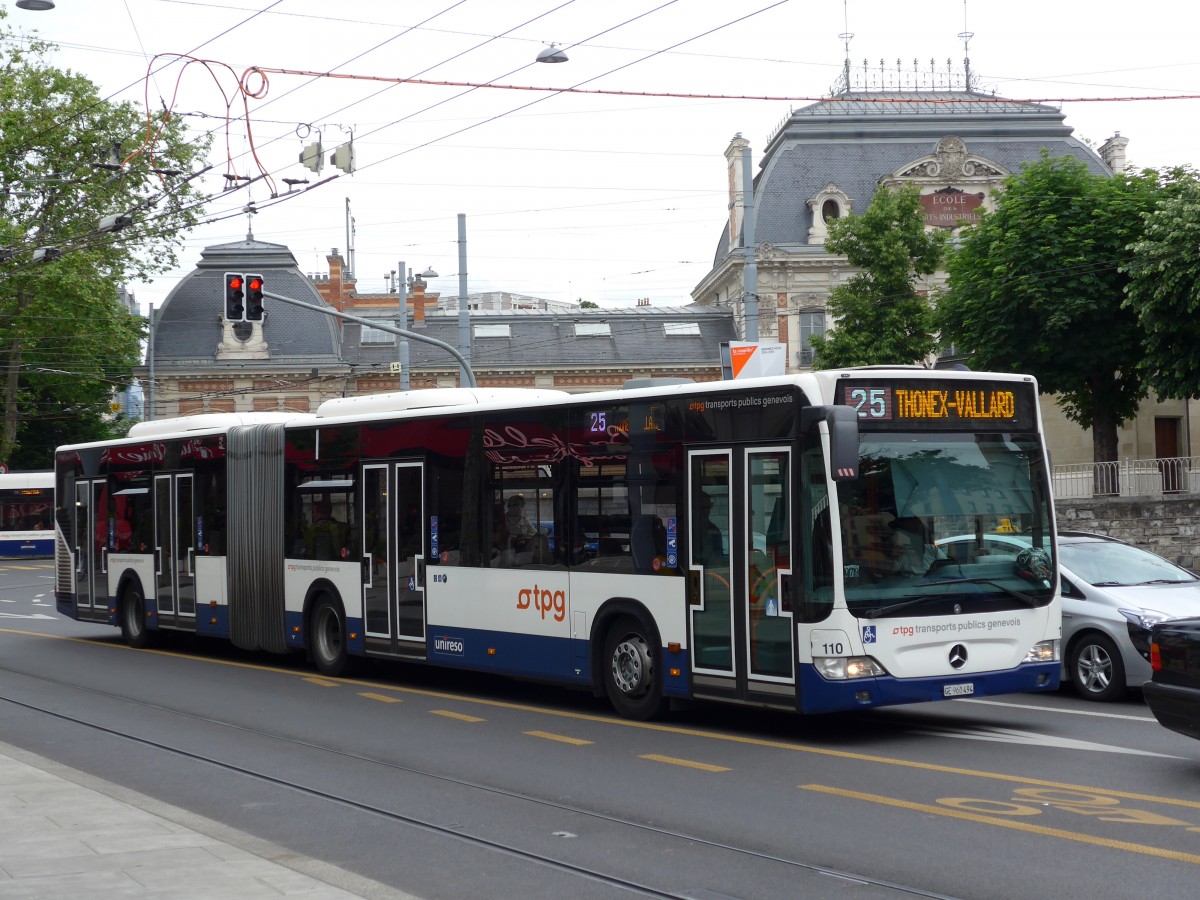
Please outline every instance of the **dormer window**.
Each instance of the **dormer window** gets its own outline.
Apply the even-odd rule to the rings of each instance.
[[[825,188],[807,202],[812,218],[812,223],[808,233],[810,245],[822,245],[827,237],[829,223],[848,215],[852,205],[850,198],[833,183],[829,183]]]

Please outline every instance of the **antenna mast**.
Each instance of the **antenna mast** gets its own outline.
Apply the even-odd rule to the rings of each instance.
[[[963,0],[964,12],[964,30],[957,36],[963,41],[964,47],[964,62],[965,84],[966,91],[969,93],[973,91],[972,79],[969,56],[969,40],[974,37],[974,33],[967,30],[967,0]]]

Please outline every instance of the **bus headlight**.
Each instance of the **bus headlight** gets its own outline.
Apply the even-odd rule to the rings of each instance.
[[[873,658],[866,656],[860,657],[814,657],[814,666],[821,675],[828,680],[850,680],[887,675],[886,671]]]
[[[1060,661],[1060,639],[1054,639],[1039,642],[1032,648],[1022,661],[1026,663],[1040,663]]]

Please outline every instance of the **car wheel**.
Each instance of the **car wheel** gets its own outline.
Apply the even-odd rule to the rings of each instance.
[[[1111,639],[1101,634],[1088,634],[1079,639],[1072,649],[1069,668],[1070,678],[1077,692],[1085,699],[1104,702],[1120,699],[1126,692],[1126,676],[1124,663],[1119,650]]]

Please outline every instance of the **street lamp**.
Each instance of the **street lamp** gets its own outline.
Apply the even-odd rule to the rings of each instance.
[[[569,58],[562,49],[558,48],[556,44],[552,43],[546,48],[537,54],[536,62],[543,63],[560,63],[568,61]]]
[[[47,11],[55,8],[55,3],[51,0],[17,0],[16,7],[22,9],[33,11]]]

